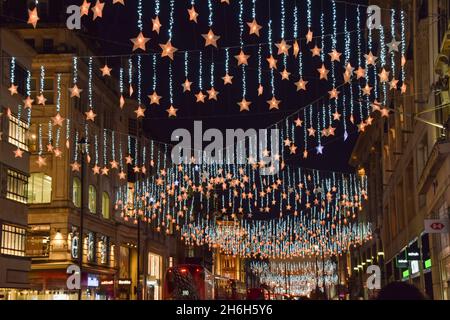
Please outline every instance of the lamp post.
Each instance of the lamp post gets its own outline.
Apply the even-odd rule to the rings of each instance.
[[[78,300],[82,300],[82,273],[83,255],[84,237],[83,239],[84,220],[85,198],[84,190],[85,178],[85,157],[86,151],[89,146],[86,139],[83,136],[77,143],[77,150],[80,154],[81,160],[81,188],[80,193],[81,193],[80,216],[80,222],[78,252],[78,260],[80,272],[80,285],[78,295]]]

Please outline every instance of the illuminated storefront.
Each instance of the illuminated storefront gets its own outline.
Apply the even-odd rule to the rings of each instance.
[[[148,270],[146,283],[147,289],[147,300],[160,300],[162,296],[162,256],[152,253],[148,253]]]

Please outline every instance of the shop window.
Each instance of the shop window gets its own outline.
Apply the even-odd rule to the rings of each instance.
[[[52,177],[48,176],[43,173],[32,173],[29,179],[28,196],[28,202],[32,204],[51,203],[52,185]]]
[[[149,253],[148,258],[148,275],[157,279],[160,279],[161,275],[161,256],[155,254]]]
[[[20,173],[13,170],[8,169],[7,172],[8,179],[7,180],[7,192],[6,197],[11,200],[23,203],[27,203],[27,193],[28,177],[25,175]]]
[[[102,214],[105,219],[110,219],[110,198],[108,194],[109,193],[103,192],[102,195]]]
[[[74,226],[73,225],[71,231],[68,235],[68,243],[69,249],[71,253],[71,257],[74,259],[78,259],[79,245],[79,235],[78,228]]]
[[[6,255],[21,256],[25,256],[25,247],[26,229],[6,224],[3,223],[1,233],[1,240],[0,253]]]
[[[80,208],[81,206],[81,195],[82,197],[81,188],[81,181],[78,177],[74,177],[73,180],[72,200],[75,207]]]
[[[31,226],[27,235],[26,242],[26,252],[27,256],[32,257],[48,257],[50,252],[50,225],[34,225]]]
[[[28,124],[22,120],[13,115],[12,114],[9,118],[9,125],[8,142],[14,145],[23,150],[28,151],[27,138],[27,132],[29,128]]]
[[[93,232],[89,232],[86,238],[86,247],[87,261],[90,262],[95,262],[95,236]]]
[[[108,262],[108,252],[109,242],[109,238],[105,236],[101,236],[99,239],[97,246],[97,261],[101,264],[107,264]]]
[[[116,245],[112,244],[110,246],[110,252],[109,263],[110,267],[114,267],[116,266],[115,253],[115,246]]]
[[[92,185],[90,185],[89,188],[89,200],[88,207],[91,213],[96,213],[97,195],[96,188]]]

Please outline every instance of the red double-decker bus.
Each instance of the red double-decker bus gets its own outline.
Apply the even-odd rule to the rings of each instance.
[[[163,297],[167,300],[210,300],[214,299],[214,277],[209,271],[202,266],[198,265],[191,265],[188,264],[184,265],[180,265],[169,268],[166,273],[163,291]]]

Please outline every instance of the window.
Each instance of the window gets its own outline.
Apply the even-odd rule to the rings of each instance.
[[[21,149],[28,151],[27,138],[27,132],[29,128],[27,124],[23,121],[19,119],[16,116],[12,115],[9,118],[9,127],[8,142],[20,148]]]
[[[27,203],[27,193],[28,177],[18,172],[8,169],[7,172],[8,179],[7,182],[7,192],[6,197],[11,200],[23,203]]]
[[[25,246],[26,230],[23,228],[13,226],[4,224],[1,231],[1,243],[0,252],[1,254],[17,256],[25,256]]]
[[[101,264],[108,264],[108,258],[109,238],[106,236],[100,236],[99,239],[97,246],[97,261]]]
[[[90,262],[95,262],[95,236],[93,232],[89,232],[87,237],[86,238],[87,243],[86,244],[87,248],[86,253],[87,251],[87,261]]]
[[[30,204],[49,203],[51,202],[52,186],[52,177],[48,176],[43,173],[32,173],[29,181],[30,185],[28,189],[28,201]]]
[[[79,178],[78,177],[74,177],[73,180],[73,185],[72,196],[73,204],[76,206],[74,207],[80,208],[81,206],[81,182]]]
[[[102,214],[105,219],[109,219],[110,217],[110,199],[109,195],[105,192],[103,192],[102,197]]]
[[[89,188],[89,200],[88,207],[91,213],[96,213],[96,209],[97,195],[95,187],[92,185],[90,185]]]
[[[162,257],[158,255],[151,253],[149,253],[148,256],[148,275],[157,279],[160,279],[161,277],[161,263]]]
[[[45,77],[44,79],[43,88],[41,88],[40,78],[32,78],[31,85],[31,95],[33,96],[39,96],[42,90],[42,93],[46,99],[46,105],[50,105],[54,104],[54,79],[51,77]]]
[[[26,239],[26,252],[27,256],[34,257],[48,257],[50,250],[50,225],[32,225],[30,229]]]

